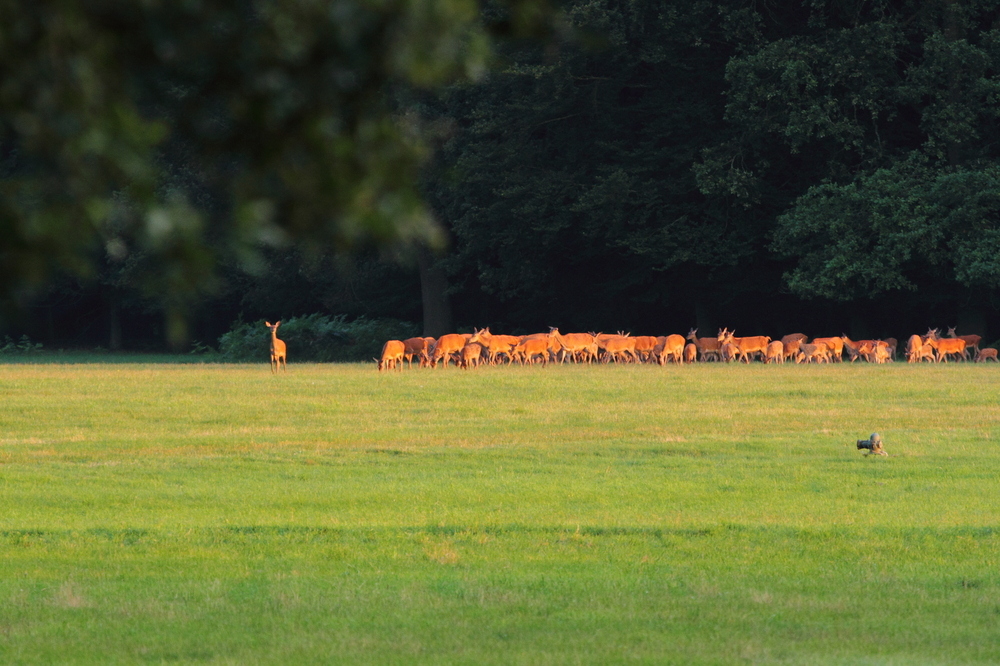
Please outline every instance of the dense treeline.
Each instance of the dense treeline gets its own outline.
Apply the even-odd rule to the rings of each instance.
[[[436,91],[392,84],[383,88],[397,120],[436,149],[422,170],[421,191],[449,242],[442,252],[394,241],[349,257],[285,247],[262,252],[266,268],[250,275],[239,262],[225,263],[192,311],[191,338],[214,344],[233,322],[321,313],[422,323],[428,335],[486,325],[523,334],[556,324],[566,330],[623,330],[656,335],[725,326],[743,333],[778,336],[798,329],[813,335],[894,336],[945,324],[994,339],[1000,329],[1000,2],[945,0],[930,2],[601,2],[566,2],[564,19],[571,28],[559,39],[502,41],[494,68],[478,80],[462,79]],[[164,302],[137,287],[141,256],[117,261],[104,255],[91,279],[63,277],[25,301],[27,315],[8,328],[46,342],[130,346],[162,343]],[[185,187],[182,149],[167,155],[177,187]]]

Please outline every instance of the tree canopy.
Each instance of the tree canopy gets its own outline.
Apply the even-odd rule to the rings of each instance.
[[[0,281],[9,296],[59,265],[96,274],[98,283],[118,289],[126,308],[137,283],[159,308],[195,291],[216,314],[253,316],[278,308],[295,315],[318,311],[414,319],[431,294],[451,300],[457,326],[491,324],[526,330],[549,324],[590,329],[733,325],[760,330],[858,325],[889,333],[932,317],[998,327],[998,77],[1000,2],[986,0],[721,2],[633,2],[568,0],[556,11],[528,2],[501,4],[454,1],[330,2],[73,3],[50,0],[29,7],[0,2],[0,186],[0,222],[6,235]]]

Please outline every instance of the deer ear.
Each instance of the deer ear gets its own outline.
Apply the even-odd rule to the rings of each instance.
[[[270,322],[265,321],[265,325],[268,327],[272,326],[271,325]]]

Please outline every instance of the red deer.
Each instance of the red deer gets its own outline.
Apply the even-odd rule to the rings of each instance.
[[[588,362],[590,358],[589,350],[593,345],[596,339],[596,335],[585,333],[569,333],[564,335],[560,334],[559,329],[554,327],[550,329],[550,335],[554,336],[559,342],[564,353],[564,357],[568,355],[575,359],[579,358]]]
[[[914,334],[910,336],[907,344],[906,351],[907,362],[912,363],[919,362],[921,359],[922,348],[924,344],[923,339],[918,335]]]
[[[688,343],[684,349],[684,361],[687,363],[692,363],[696,362],[697,358],[698,350],[696,345],[692,343]]]
[[[883,341],[876,341],[877,343],[874,350],[874,363],[881,364],[889,362],[891,356],[890,353],[888,344]]]
[[[896,338],[889,337],[883,340],[887,345],[891,360],[895,361],[898,346],[898,342]]]
[[[489,338],[489,345],[486,351],[488,362],[492,365],[496,365],[497,362],[501,360],[501,356],[506,357],[508,365],[513,362],[513,357],[512,350],[519,344],[521,340],[518,336],[504,335],[491,335]]]
[[[796,339],[784,344],[784,360],[794,360],[798,355],[802,342],[800,339]]]
[[[740,354],[738,347],[734,344],[730,343],[723,343],[720,351],[722,360],[727,363],[737,360]]]
[[[668,359],[664,353],[666,346],[666,336],[657,336],[657,344],[652,353],[654,361],[661,366],[665,364]]]
[[[467,370],[471,367],[478,367],[480,360],[483,348],[480,344],[473,342],[468,342],[462,349],[460,353],[460,367]]]
[[[604,348],[606,353],[605,362],[613,361],[618,362],[621,358],[626,362],[637,362],[637,358],[635,352],[635,339],[627,336],[619,335],[608,338],[604,342]]]
[[[488,327],[483,329],[475,331],[473,335],[469,338],[468,344],[477,343],[483,346],[487,361],[491,366],[496,364],[497,358],[502,354],[508,356],[508,363],[511,359],[511,350],[520,340],[514,336],[492,335]]]
[[[403,359],[408,363],[408,366],[412,367],[412,361],[414,356],[418,357],[419,367],[425,367],[429,362],[429,351],[430,347],[434,342],[433,338],[416,337],[410,338],[403,341],[405,348]]]
[[[721,344],[718,338],[705,337],[701,338],[697,338],[697,328],[690,329],[688,334],[687,339],[697,346],[701,361],[717,360],[721,360]]]
[[[861,355],[860,348],[862,344],[869,341],[853,341],[845,335],[843,333],[840,337],[843,344],[843,348],[847,351],[849,361],[853,363]]]
[[[431,357],[431,367],[437,367],[437,361],[443,361],[442,368],[446,367],[451,359],[453,354],[459,354],[466,343],[467,337],[462,334],[447,334],[440,337],[435,344]]]
[[[678,334],[672,334],[665,337],[663,348],[660,353],[661,365],[667,361],[671,361],[677,364],[682,364],[685,346],[685,338]]]
[[[724,344],[728,343],[736,346],[739,351],[740,356],[740,360],[747,363],[751,362],[754,355],[759,353],[763,356],[769,343],[771,342],[771,338],[767,336],[757,336],[738,338],[734,337],[734,333],[724,329],[719,335],[718,340]]]
[[[965,360],[969,360],[969,349],[978,355],[980,349],[979,345],[981,341],[981,336],[977,335],[964,335],[960,336],[956,335],[956,331],[955,327],[950,327],[947,334],[949,338],[958,338],[964,340],[966,344]]]
[[[829,348],[823,343],[815,342],[811,344],[805,343],[800,344],[798,353],[796,359],[797,364],[814,362],[819,363],[825,362],[829,363],[830,359]]]
[[[994,348],[981,348],[975,359],[975,362],[985,362],[989,360],[998,361],[998,350]]]
[[[595,340],[598,346],[599,351],[599,355],[603,360],[607,361],[607,354],[606,345],[609,340],[615,339],[621,337],[626,337],[622,333],[614,334],[609,334],[599,333],[595,335]]]
[[[933,329],[928,332],[929,337],[927,341],[937,352],[937,362],[947,362],[947,357],[952,354],[957,354],[963,358],[967,358],[965,353],[966,341],[961,338],[941,338],[938,329]]]
[[[932,362],[937,362],[936,351],[932,344],[928,343],[926,344],[921,344],[920,348],[915,353],[915,362],[920,362],[925,361]]]
[[[784,344],[780,341],[773,341],[768,344],[765,353],[764,362],[780,364],[784,362]]]
[[[800,343],[800,344],[808,341],[808,337],[804,334],[800,333],[792,333],[794,334],[789,334],[782,337],[781,341],[784,347],[788,347],[788,344],[796,341]]]
[[[533,365],[536,357],[540,355],[543,367],[547,365],[549,354],[549,343],[548,336],[540,337],[527,336],[512,350],[512,354],[519,359],[522,364]]]
[[[830,354],[830,356],[833,362],[842,362],[843,346],[843,341],[838,337],[831,337],[827,338],[816,338],[811,342],[814,344],[825,344]]]
[[[271,336],[270,351],[270,361],[272,373],[275,373],[282,368],[282,363],[284,366],[284,370],[287,371],[287,364],[286,347],[285,342],[277,338],[276,332],[281,323],[280,319],[274,324],[265,321],[265,326],[270,329]]]
[[[398,340],[389,340],[384,344],[381,354],[381,358],[378,364],[378,371],[389,370],[395,367],[398,371],[402,371],[402,363],[405,350],[405,346],[403,342]]]
[[[519,339],[519,343],[531,339],[542,339],[546,340],[548,347],[548,352],[550,359],[554,361],[562,350],[562,347],[558,340],[552,336],[551,333],[537,333],[524,336]]]
[[[654,336],[635,336],[635,353],[640,360],[648,362],[652,360],[653,352],[658,345],[658,339]]]
[[[843,344],[843,348],[848,352],[849,359],[852,363],[860,356],[865,360],[871,362],[875,362],[876,349],[879,347],[889,347],[886,342],[875,340],[867,340],[853,341],[844,334],[840,338]]]
[[[874,340],[865,340],[859,342],[856,347],[856,353],[870,363],[884,363],[889,359],[888,346],[885,342]]]

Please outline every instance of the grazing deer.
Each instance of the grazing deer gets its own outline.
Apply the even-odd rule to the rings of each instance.
[[[447,366],[453,355],[459,354],[466,343],[467,339],[465,335],[461,334],[447,334],[440,337],[435,344],[431,357],[430,364],[432,368],[437,367],[437,361],[443,361],[442,368]]]
[[[975,362],[985,362],[989,360],[998,361],[998,350],[994,348],[986,348],[980,349],[975,359]]]
[[[661,352],[661,357],[664,362],[671,361],[677,364],[682,364],[684,360],[685,345],[685,338],[678,334],[672,334],[665,337],[663,344],[663,348]]]
[[[814,362],[819,363],[830,363],[830,354],[829,349],[825,343],[815,342],[811,344],[800,344],[798,353],[796,357],[797,364]]]
[[[890,347],[882,341],[877,341],[878,343],[874,350],[874,362],[878,364],[883,364],[889,362],[891,357],[890,351]]]
[[[658,340],[656,336],[635,336],[635,353],[640,362],[652,362],[654,349],[658,346]]]
[[[428,351],[430,347],[434,342],[434,338],[415,337],[403,340],[405,348],[403,359],[408,363],[408,366],[412,368],[412,361],[414,356],[418,357],[419,367],[426,367],[429,363],[429,356]]]
[[[394,368],[398,371],[402,371],[402,365],[406,348],[403,341],[395,340],[389,340],[383,346],[380,359],[378,363],[378,371],[389,370]]]
[[[280,319],[275,324],[265,321],[266,327],[270,329],[271,334],[270,355],[270,360],[272,373],[276,373],[284,364],[284,370],[287,371],[287,367],[286,346],[285,342],[277,338],[276,332],[281,323]]]

